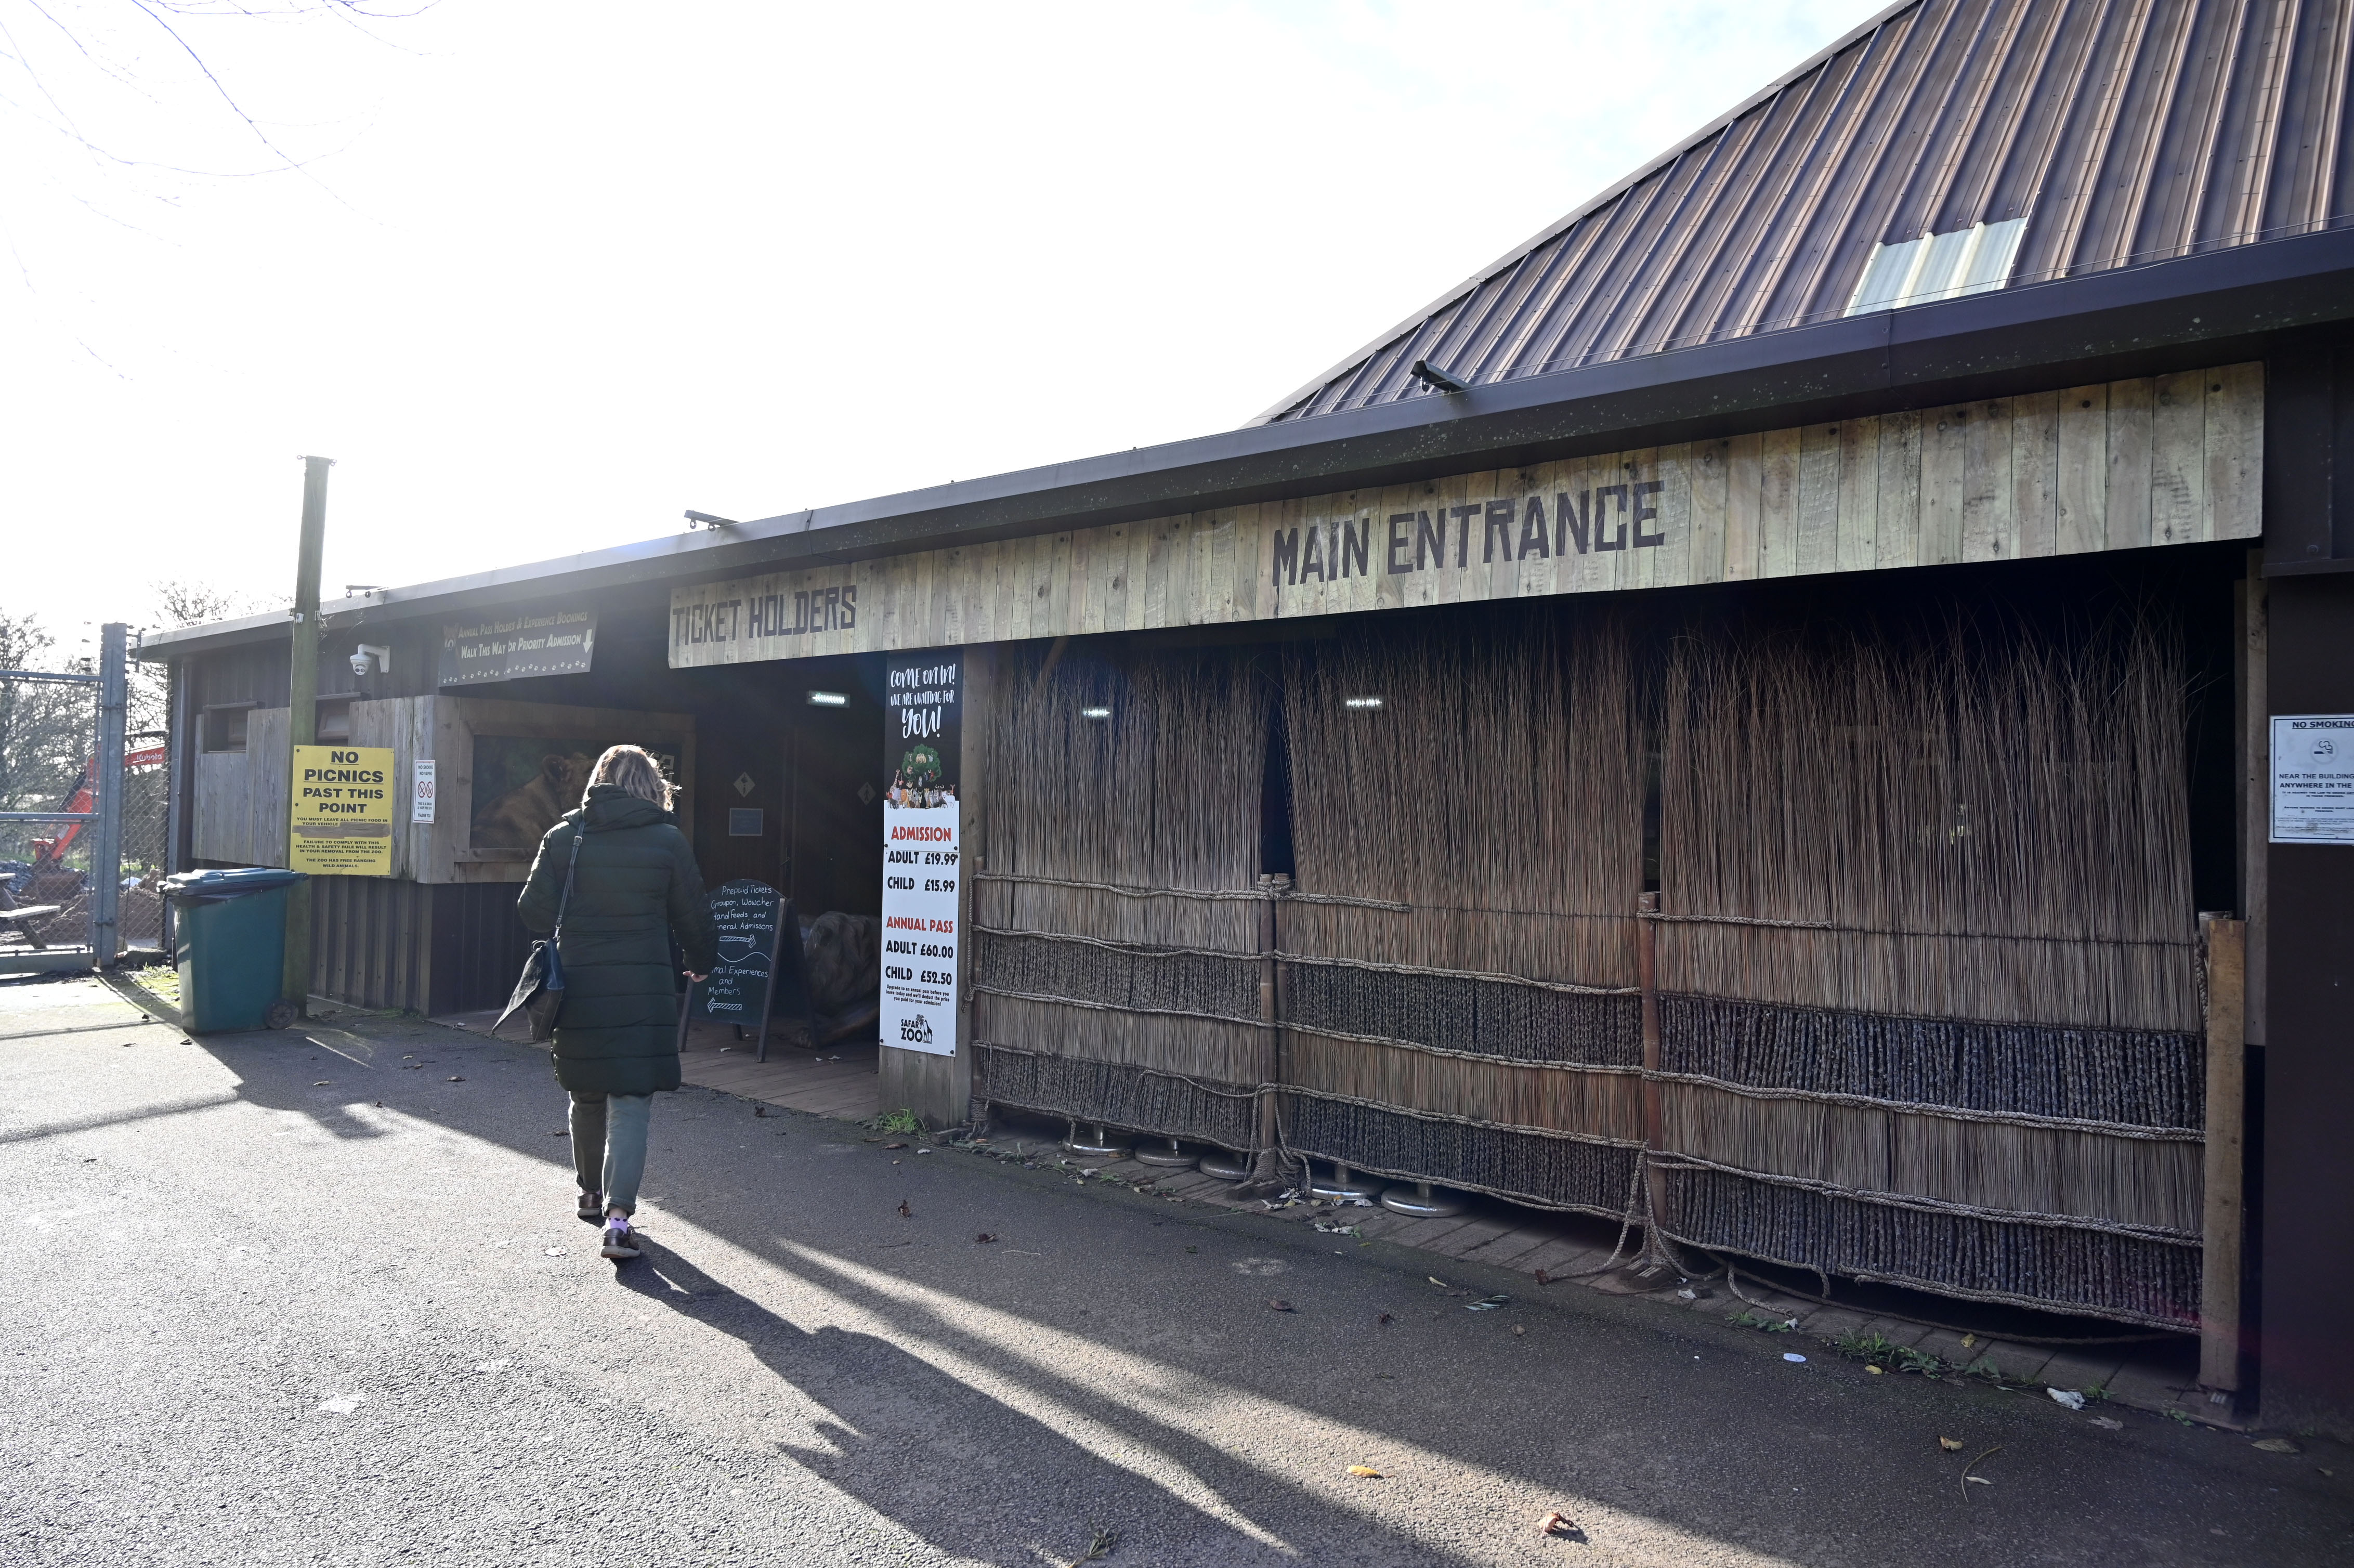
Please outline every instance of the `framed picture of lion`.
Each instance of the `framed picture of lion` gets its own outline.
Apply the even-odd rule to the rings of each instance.
[[[445,758],[443,777],[451,781],[430,834],[448,866],[447,881],[522,881],[542,835],[579,801],[596,759],[609,745],[632,744],[651,751],[677,789],[676,813],[683,828],[693,834],[695,734],[692,715],[444,696],[436,699],[435,752]]]
[[[608,745],[623,743],[580,736],[547,737],[479,734],[474,737],[470,842],[474,849],[532,849],[564,813],[578,804],[595,762]],[[626,743],[643,745],[662,765],[665,778],[674,785],[681,784],[677,747],[632,740]]]

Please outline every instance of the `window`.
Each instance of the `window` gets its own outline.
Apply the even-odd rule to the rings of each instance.
[[[250,701],[220,705],[207,705],[201,713],[202,749],[208,752],[241,752],[247,750],[249,713],[258,705]]]
[[[1850,315],[1951,299],[2002,288],[2007,282],[2025,226],[2024,218],[1973,227],[1875,248],[1845,314]]]

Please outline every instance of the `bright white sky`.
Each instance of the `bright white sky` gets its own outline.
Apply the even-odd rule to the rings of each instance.
[[[39,611],[71,654],[99,620],[152,620],[152,581],[182,577],[277,598],[290,593],[302,451],[334,456],[325,585],[408,583],[677,531],[684,507],[748,518],[1230,429],[1871,14],[1879,0],[1746,0],[1743,3],[1156,0],[1152,5],[482,4],[456,0],[362,28],[291,0],[295,15],[183,18],[182,30],[257,132],[134,0],[0,0],[0,513],[8,544],[0,609]]]

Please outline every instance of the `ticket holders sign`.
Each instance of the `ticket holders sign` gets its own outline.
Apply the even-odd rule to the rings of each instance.
[[[390,876],[394,814],[394,749],[387,747],[298,746],[293,747],[290,821],[289,868],[313,874]]]
[[[934,1054],[955,1055],[958,1032],[960,828],[960,654],[937,652],[890,658],[886,667],[885,834],[880,1022],[883,1044]]]
[[[689,1021],[699,1019],[735,1024],[740,1040],[748,1029],[758,1030],[757,1060],[764,1062],[769,1025],[773,1017],[799,1020],[814,1038],[799,922],[793,905],[776,889],[756,880],[736,880],[712,892],[709,901],[717,933],[717,961],[705,980],[691,985],[680,1025],[682,1045]]]

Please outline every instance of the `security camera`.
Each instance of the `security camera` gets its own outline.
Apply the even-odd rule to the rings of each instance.
[[[363,679],[367,675],[371,665],[371,656],[365,652],[355,652],[350,657],[349,662],[355,677]]]
[[[362,643],[358,645],[349,661],[355,676],[363,680],[366,677],[372,660],[376,668],[388,674],[390,649],[388,645],[373,645]]]

